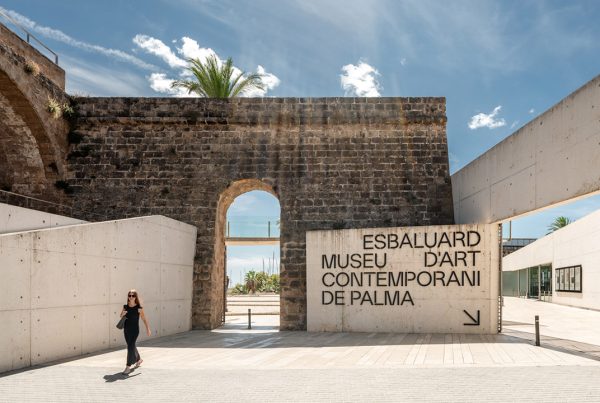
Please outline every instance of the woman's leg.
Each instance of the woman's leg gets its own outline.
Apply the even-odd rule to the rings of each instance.
[[[139,358],[139,354],[135,345],[137,338],[139,334],[139,329],[125,329],[125,339],[127,343],[127,366],[133,365],[137,362]]]

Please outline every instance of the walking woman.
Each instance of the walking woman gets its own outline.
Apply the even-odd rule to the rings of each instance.
[[[140,356],[135,344],[139,333],[139,318],[141,317],[145,325],[147,335],[151,336],[151,331],[142,306],[141,305],[139,294],[135,289],[131,289],[128,293],[127,304],[123,306],[123,309],[120,315],[121,317],[126,316],[127,318],[124,325],[124,334],[127,345],[127,358],[126,367],[122,374],[127,375],[142,364],[143,361]]]

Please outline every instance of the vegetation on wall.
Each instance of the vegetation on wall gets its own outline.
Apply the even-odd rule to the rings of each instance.
[[[35,76],[39,75],[41,70],[38,64],[35,62],[31,60],[27,60],[25,63],[24,68],[25,72],[34,76]]]

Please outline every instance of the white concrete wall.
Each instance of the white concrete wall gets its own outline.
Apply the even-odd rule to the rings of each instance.
[[[0,322],[3,328],[0,334],[0,372],[93,352],[125,344],[122,332],[115,325],[129,289],[136,288],[141,294],[145,311],[155,337],[186,331],[191,328],[191,310],[193,267],[197,228],[159,215],[125,220],[78,225],[42,230],[0,235]],[[142,330],[140,340],[147,338]]]
[[[323,231],[307,231],[307,327],[309,331],[359,332],[452,333],[495,334],[498,329],[499,259],[498,226],[494,225],[462,225],[458,226],[434,226]],[[347,253],[353,255],[357,261],[368,262],[360,267],[331,267],[331,256],[340,254],[343,262]],[[417,280],[396,284],[387,280],[389,275],[416,273]],[[465,245],[453,240],[461,234],[479,234],[479,242]],[[462,281],[462,271],[469,273],[478,272],[479,280],[472,285]],[[363,284],[346,284],[346,276],[359,275],[363,274]],[[434,235],[443,240],[444,233],[448,236],[452,244],[443,242],[435,246],[431,240]],[[393,236],[399,242],[374,243]],[[385,295],[395,295],[398,291],[400,296],[396,302],[392,296],[386,303]],[[331,303],[331,293],[341,296],[337,303]],[[434,284],[429,281],[429,276],[445,279]],[[479,319],[477,326],[464,311]],[[429,247],[424,246],[424,234],[429,236]],[[450,281],[453,272],[462,282]],[[370,285],[364,277],[372,272]],[[412,302],[404,301],[407,291]],[[333,281],[339,275],[342,282]],[[374,268],[375,258],[380,263]],[[379,276],[384,280],[377,284]],[[351,298],[360,295],[360,300]],[[369,299],[363,299],[368,293]]]
[[[453,193],[455,218],[456,223],[490,223],[497,222],[599,191],[600,187],[600,75],[592,80],[456,173],[451,177]]]
[[[85,223],[85,221],[63,216],[43,212],[1,203],[0,204],[0,234],[23,231],[57,227],[76,224]]]
[[[504,257],[502,265],[504,271],[513,271],[548,263],[552,263],[552,287],[553,293],[552,302],[561,304],[594,309],[600,309],[600,210],[598,210],[552,233]],[[582,265],[582,293],[560,292],[555,292],[556,277],[555,268]]]

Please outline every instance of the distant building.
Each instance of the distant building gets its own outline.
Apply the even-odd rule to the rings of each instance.
[[[511,239],[503,240],[502,247],[502,257],[514,252],[532,243],[537,240],[534,238],[513,238]]]

